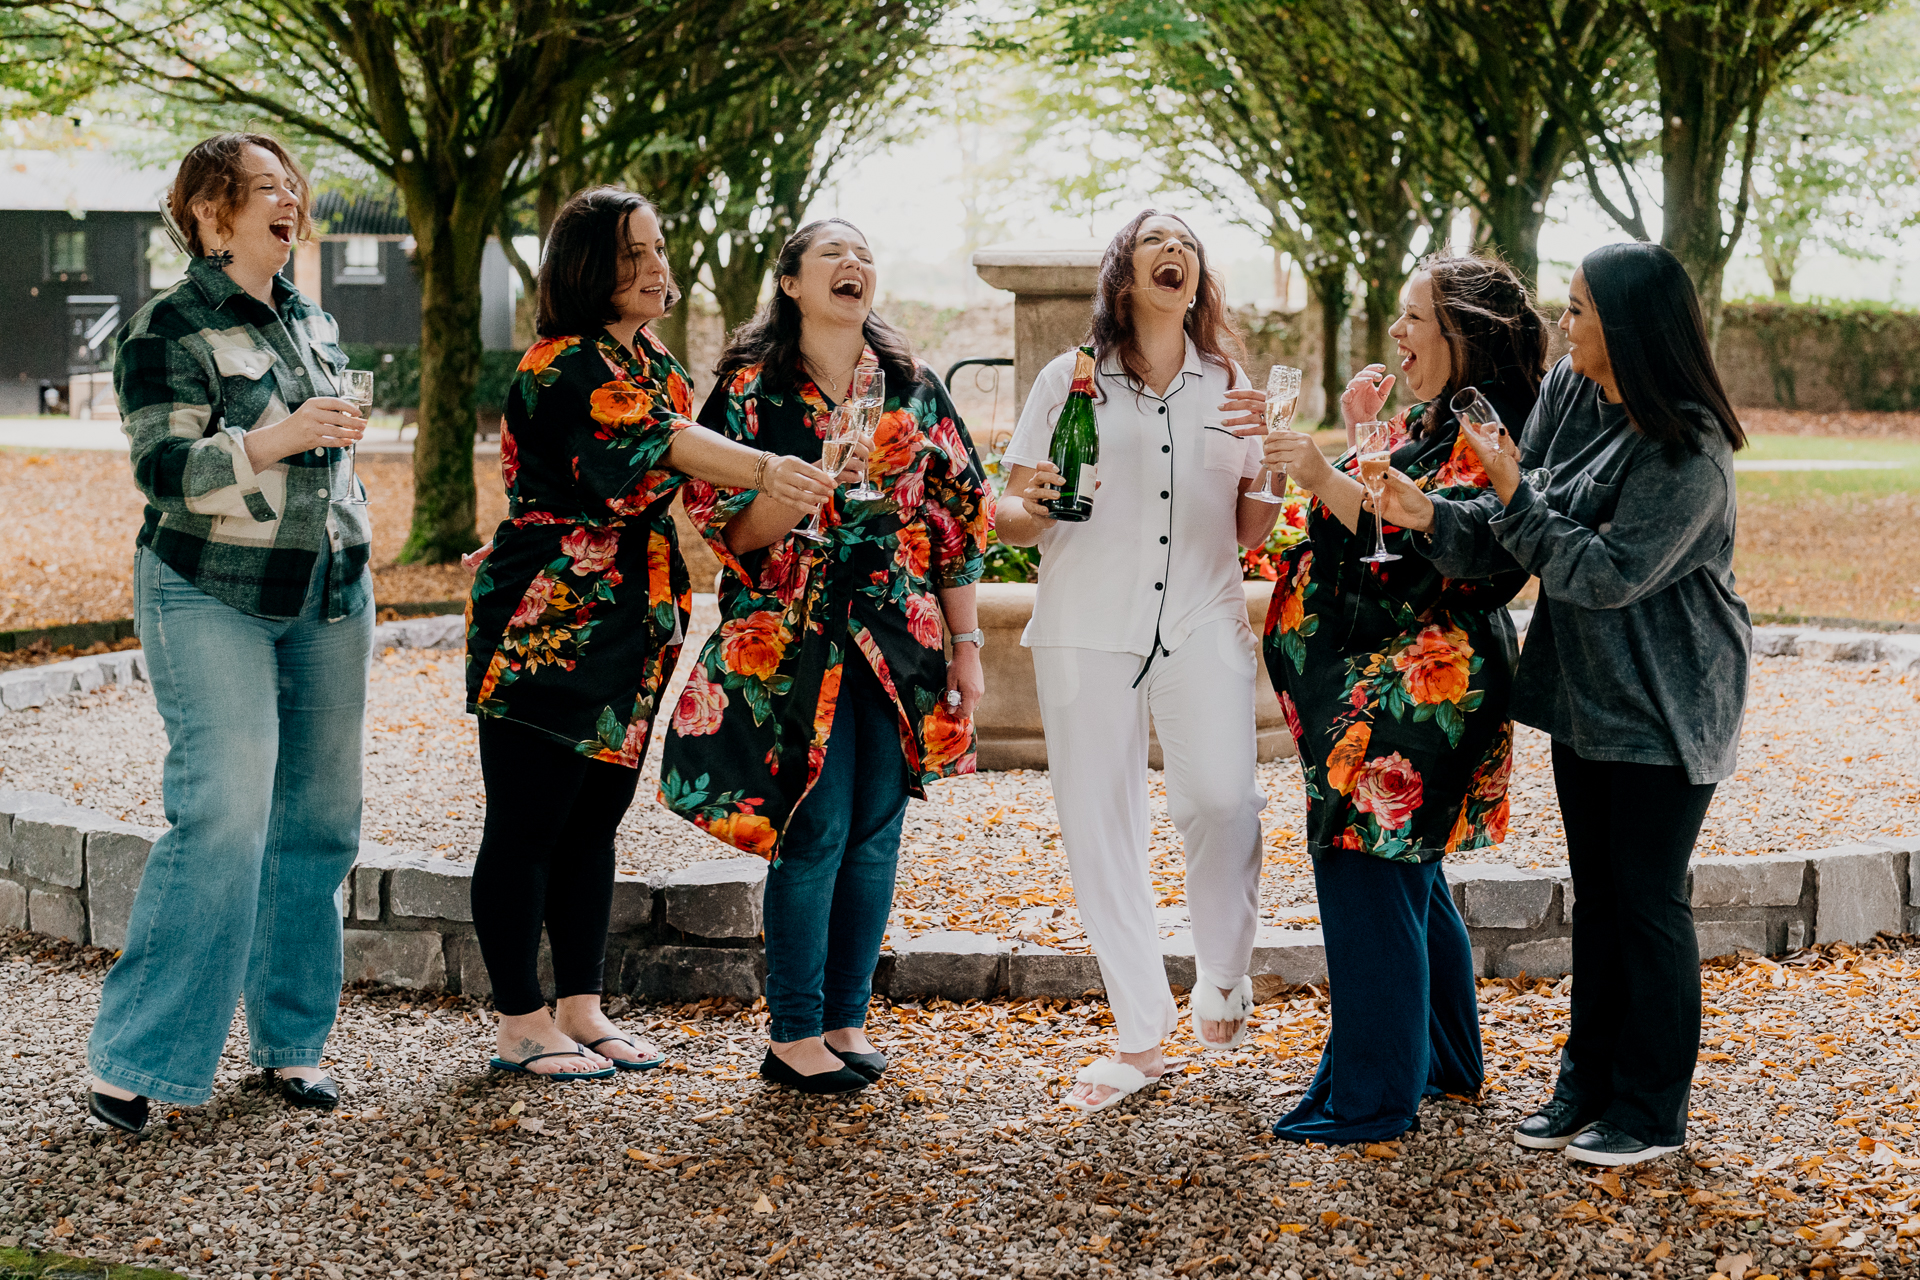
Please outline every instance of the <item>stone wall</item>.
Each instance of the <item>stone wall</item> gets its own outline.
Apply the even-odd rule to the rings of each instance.
[[[1880,932],[1920,932],[1920,839],[1871,839],[1840,846],[1764,856],[1696,859],[1689,879],[1702,957],[1746,949],[1773,956],[1824,941],[1866,942]],[[668,875],[617,877],[608,960],[608,989],[654,1000],[758,996],[763,989],[762,898],[768,867],[757,857],[706,861]],[[44,793],[0,790],[0,924],[115,949],[124,945],[129,911],[157,829],[132,826]],[[378,844],[367,844],[340,892],[348,980],[487,996],[490,992],[470,920],[470,865]],[[968,933],[939,932],[895,940],[882,956],[875,989],[896,998],[1075,997],[1102,989],[1095,957]],[[1557,975],[1569,969],[1574,890],[1563,869],[1523,869],[1504,864],[1448,863],[1447,877],[1471,935],[1476,971],[1483,976]],[[1920,673],[1920,637],[1768,627],[1756,629],[1756,653],[1895,664]],[[1326,981],[1322,932],[1303,920],[1259,929],[1251,972],[1285,985]],[[0,681],[0,696],[55,696],[110,679],[143,679],[137,651],[12,672]],[[457,616],[382,624],[376,643],[398,647],[452,647],[460,637]],[[1182,931],[1161,943],[1169,981],[1186,988],[1195,981],[1192,937]],[[40,672],[40,684],[3,683]]]

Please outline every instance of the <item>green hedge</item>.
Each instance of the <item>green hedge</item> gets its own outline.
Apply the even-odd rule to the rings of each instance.
[[[1816,392],[1818,386],[1801,386],[1802,376],[1822,378],[1850,409],[1882,412],[1920,409],[1920,312],[1869,303],[1781,303],[1763,300],[1729,302],[1723,306],[1721,360],[1728,358],[1726,337],[1750,338],[1764,360],[1775,404],[1793,409]]]
[[[420,362],[418,347],[393,347],[364,344],[342,344],[352,367],[375,371],[375,407],[385,412],[419,407]],[[477,410],[497,413],[504,410],[508,390],[521,356],[518,351],[483,351],[481,357],[476,402]]]

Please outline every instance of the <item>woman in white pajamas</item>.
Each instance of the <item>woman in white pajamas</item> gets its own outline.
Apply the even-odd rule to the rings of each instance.
[[[1227,352],[1239,346],[1199,241],[1181,220],[1148,209],[1116,234],[1102,261],[1090,335],[1100,449],[1092,517],[1083,523],[1056,523],[1045,510],[1061,479],[1048,457],[1053,427],[1071,387],[1075,352],[1054,360],[1037,376],[1004,459],[1012,469],[995,521],[1002,542],[1042,547],[1038,601],[1022,642],[1032,649],[1056,806],[1082,920],[1098,957],[1118,1033],[1117,1053],[1081,1071],[1068,1105],[1104,1111],[1164,1073],[1161,1041],[1179,1022],[1159,948],[1149,868],[1146,764],[1150,713],[1164,753],[1169,811],[1186,844],[1187,894],[1198,970],[1193,1002],[1197,1039],[1212,1049],[1238,1045],[1253,1003],[1247,969],[1255,936],[1264,798],[1255,781],[1254,685],[1257,644],[1247,619],[1238,547],[1263,543],[1279,508],[1243,497],[1261,468],[1258,443],[1236,432],[1259,432],[1264,399]]]

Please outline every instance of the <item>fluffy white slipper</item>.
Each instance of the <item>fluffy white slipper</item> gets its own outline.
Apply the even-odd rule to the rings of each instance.
[[[1203,974],[1196,974],[1196,984],[1190,1001],[1194,1038],[1207,1050],[1230,1050],[1239,1047],[1247,1032],[1254,1004],[1250,976],[1243,976],[1226,997],[1219,995],[1219,985]],[[1239,1028],[1230,1041],[1223,1043],[1210,1042],[1201,1032],[1202,1023],[1207,1021],[1239,1022]]]
[[[1156,1082],[1160,1077],[1148,1077],[1136,1068],[1111,1058],[1102,1058],[1076,1072],[1076,1082],[1106,1087],[1116,1091],[1097,1103],[1083,1102],[1069,1094],[1065,1100],[1065,1105],[1079,1111],[1090,1113],[1103,1111],[1117,1106],[1134,1093]]]

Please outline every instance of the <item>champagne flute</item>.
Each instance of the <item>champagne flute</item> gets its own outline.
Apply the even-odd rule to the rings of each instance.
[[[1266,390],[1266,433],[1289,429],[1296,413],[1303,375],[1299,368],[1277,365],[1271,367]],[[1279,472],[1267,470],[1263,484],[1244,495],[1254,500],[1277,505],[1283,500],[1286,474],[1283,467]],[[1274,484],[1276,473],[1279,477],[1281,492],[1275,493]]]
[[[1496,428],[1493,434],[1493,452],[1501,452],[1500,440],[1505,431],[1502,420],[1487,398],[1476,388],[1469,387],[1458,392],[1450,402],[1452,410],[1465,422],[1477,428],[1484,429],[1489,426]]]
[[[1361,479],[1372,501],[1376,533],[1374,553],[1361,558],[1363,563],[1377,564],[1401,559],[1399,555],[1387,551],[1384,540],[1384,522],[1379,513],[1383,503],[1386,475],[1391,466],[1392,446],[1392,425],[1384,422],[1359,423],[1358,465]]]
[[[855,424],[857,420],[851,405],[844,403],[835,407],[832,413],[826,438],[822,442],[820,468],[832,475],[838,475],[856,439]],[[827,532],[821,525],[821,508],[816,508],[807,524],[794,530],[795,536],[816,544],[826,543],[830,540]]]
[[[342,505],[365,505],[368,501],[363,487],[357,480],[355,464],[355,445],[349,443],[339,450],[340,465],[334,477],[331,502]],[[372,399],[374,375],[371,371],[347,369],[340,376],[340,397],[353,405],[364,420],[368,416]]]
[[[877,364],[856,366],[846,404],[854,410],[855,431],[871,446],[887,397],[884,371]],[[870,460],[863,462],[859,484],[847,490],[847,498],[870,500],[884,497],[884,492],[872,484],[869,477]]]

